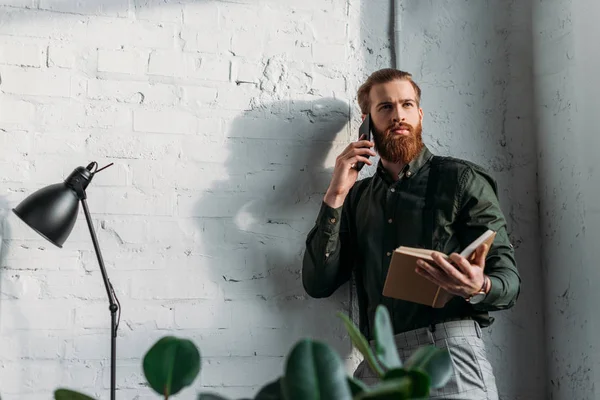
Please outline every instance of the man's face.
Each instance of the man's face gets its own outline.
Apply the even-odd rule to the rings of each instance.
[[[415,90],[409,81],[403,80],[395,80],[390,82],[375,85],[371,88],[370,95],[371,106],[370,110],[373,127],[373,137],[376,149],[382,159],[390,162],[406,164],[419,154],[423,146],[421,134],[422,128],[423,111],[419,108]]]

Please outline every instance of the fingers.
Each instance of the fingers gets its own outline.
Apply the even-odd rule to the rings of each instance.
[[[458,270],[469,277],[473,276],[472,271],[472,266],[470,262],[465,258],[456,253],[452,253],[450,256],[450,259],[454,265],[458,268]]]
[[[434,252],[432,253],[432,257],[435,262],[438,266],[444,273],[446,275],[451,277],[458,282],[461,282],[463,277],[462,270],[457,269],[457,267],[453,266],[450,262],[445,259],[439,254]],[[449,258],[454,261],[452,257],[454,254]]]
[[[424,277],[449,292],[455,295],[462,295],[459,284],[450,279],[439,269],[422,260],[417,261],[418,266],[416,272],[420,275]]]
[[[478,247],[476,251],[476,255],[472,264],[482,267],[485,265],[485,261],[489,250],[489,246],[485,243]]]

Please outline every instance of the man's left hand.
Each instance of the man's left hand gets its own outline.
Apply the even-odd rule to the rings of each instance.
[[[416,272],[438,285],[448,292],[452,294],[466,298],[478,292],[483,286],[485,278],[484,273],[485,260],[488,250],[487,245],[483,244],[476,250],[476,254],[472,263],[465,258],[456,253],[452,253],[447,260],[438,253],[433,253],[432,257],[436,265],[420,260],[417,262],[418,266]]]

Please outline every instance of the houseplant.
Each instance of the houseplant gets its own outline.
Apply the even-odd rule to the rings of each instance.
[[[281,377],[264,385],[253,400],[313,400],[327,399],[346,400],[389,399],[428,399],[430,388],[444,387],[452,375],[452,365],[448,351],[431,346],[420,347],[404,364],[400,359],[394,343],[393,332],[389,314],[386,308],[381,305],[376,309],[374,346],[370,346],[355,324],[344,313],[339,313],[354,345],[362,354],[381,380],[377,385],[369,386],[347,375],[340,356],[329,346],[323,342],[306,339],[298,341],[287,355],[284,373]],[[162,338],[149,349],[143,360],[143,370],[150,387],[157,393],[167,399],[193,383],[200,371],[201,357],[195,345],[189,340],[168,336]],[[55,393],[55,400],[95,400],[91,397],[66,389],[57,389]],[[197,400],[228,400],[214,393],[200,393]]]

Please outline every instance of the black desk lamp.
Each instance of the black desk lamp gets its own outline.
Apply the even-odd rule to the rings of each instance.
[[[70,174],[64,182],[48,186],[31,194],[12,211],[30,227],[43,237],[60,248],[69,236],[74,226],[79,210],[79,201],[81,201],[104,283],[107,292],[111,317],[111,400],[115,400],[116,366],[116,341],[118,325],[117,314],[118,310],[120,319],[120,305],[107,275],[97,238],[93,226],[86,200],[85,190],[95,174],[112,165],[112,163],[98,170],[96,162],[92,162],[86,168],[78,167]]]

